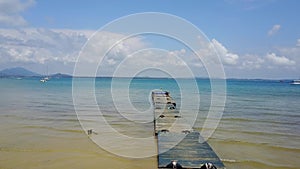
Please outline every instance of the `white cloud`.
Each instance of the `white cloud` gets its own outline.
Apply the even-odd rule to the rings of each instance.
[[[297,39],[297,43],[296,46],[299,47],[300,47],[300,39]]]
[[[98,64],[101,60],[99,53],[107,52],[106,55],[102,61],[101,65],[108,72],[112,72],[121,61],[132,53],[141,49],[145,48],[145,44],[140,37],[133,37],[123,40],[116,44],[115,45],[116,39],[121,39],[125,38],[125,35],[109,32],[101,32],[98,36],[90,37],[95,31],[81,30],[70,30],[40,29],[33,28],[29,29],[0,29],[0,64],[4,65],[13,64],[30,64],[39,65],[47,63],[50,63],[58,65],[74,65],[77,60],[79,53],[84,45],[89,40],[90,45],[86,46],[88,48],[83,59],[88,68],[88,64]],[[106,50],[113,46],[113,48],[109,51]],[[135,64],[141,64],[140,62]]]
[[[268,31],[268,35],[271,36],[278,32],[280,29],[281,27],[282,26],[277,24],[275,25]]]
[[[131,54],[138,50],[145,48],[146,45],[141,38],[137,36],[128,38],[124,35],[123,34],[101,31],[103,32],[97,32],[93,37],[89,38],[89,40],[83,51],[82,50],[80,61],[92,63],[103,61],[102,62],[101,64],[113,66],[117,66],[123,59],[127,57]],[[99,56],[101,55],[105,55],[105,57],[103,56]]]
[[[89,42],[85,49],[82,53],[80,60],[77,65],[79,67],[86,67],[77,72],[81,75],[89,76],[93,76],[93,71],[89,68],[99,66],[94,63],[98,62],[103,59],[99,67],[98,75],[110,76],[113,74],[116,76],[130,76],[136,70],[142,70],[145,68],[157,68],[166,69],[170,72],[175,72],[176,76],[184,77],[184,75],[187,75],[187,71],[183,71],[182,68],[191,66],[195,63],[191,61],[191,51],[188,51],[184,48],[176,50],[166,50],[162,49],[152,48],[150,44],[144,41],[145,38],[137,36],[126,39],[125,35],[108,32],[98,32]],[[120,71],[116,74],[114,74],[115,71],[122,69],[122,71]],[[103,53],[107,53],[104,58],[102,58]],[[85,62],[90,65],[87,68]],[[106,50],[112,47],[108,52]]]
[[[296,44],[294,45],[296,46],[288,47],[277,47],[277,50],[279,54],[284,56],[288,56],[289,59],[293,61],[297,64],[299,64],[300,62],[300,39],[298,39]],[[299,68],[299,66],[296,67]]]
[[[80,49],[87,39],[88,31],[81,31],[81,33],[69,31],[64,31],[44,29],[0,29],[0,62],[23,62],[40,63],[42,64],[47,61],[58,61],[66,63],[67,62],[75,62],[77,56]]]
[[[268,53],[266,56],[267,59],[276,65],[288,66],[295,65],[296,63],[295,61],[291,60],[284,56],[278,56],[274,53]]]
[[[265,61],[264,59],[256,55],[252,55],[248,54],[244,56],[243,55],[243,60],[240,66],[238,67],[242,69],[247,69],[251,70],[254,69],[258,69],[262,67],[262,65]]]
[[[192,71],[190,71],[190,67],[188,65],[182,58],[182,56],[185,56],[185,49],[180,50],[170,51],[154,48],[149,48],[147,49],[139,50],[128,57],[124,58],[124,61],[120,63],[120,64],[115,70],[114,76],[133,76],[144,71],[151,70],[156,70],[171,75],[171,77],[193,77]],[[153,71],[150,71],[148,75],[153,77]]]
[[[24,11],[35,4],[35,1],[33,0],[19,1],[21,0],[0,0],[0,25],[3,26],[23,26],[27,24],[26,20],[22,17],[20,13]]]
[[[113,59],[107,59],[108,64],[111,65],[115,65],[117,62]]]
[[[137,36],[124,39],[126,35],[109,32],[101,32],[100,36],[89,38],[95,31],[81,30],[62,30],[38,29],[32,28],[30,29],[0,29],[0,67],[16,64],[21,65],[23,64],[39,66],[41,71],[45,66],[42,64],[49,63],[55,67],[55,71],[66,70],[64,65],[68,66],[68,72],[72,72],[78,55],[82,47],[88,39],[90,40],[86,55],[89,56],[83,58],[88,73],[91,64],[98,64],[101,58],[98,53],[107,52],[101,63],[100,68],[103,72],[97,75],[112,75],[119,65],[122,64],[123,71],[119,72],[124,76],[137,68],[142,69],[146,67],[162,68],[175,73],[177,77],[181,77],[188,76],[188,69],[181,71],[185,68],[190,68],[194,73],[198,73],[202,75],[207,75],[205,69],[209,66],[216,67],[219,62],[215,52],[217,51],[221,60],[225,66],[225,70],[232,74],[240,71],[244,71],[243,77],[249,72],[264,73],[269,66],[276,69],[267,69],[273,72],[285,70],[297,71],[296,63],[300,63],[300,58],[298,57],[300,53],[299,38],[294,47],[277,49],[277,51],[266,55],[257,55],[253,54],[239,55],[231,52],[219,42],[215,39],[209,42],[203,40],[200,44],[200,50],[195,51],[201,58],[187,48],[160,51],[156,49],[151,48],[151,44],[147,42],[147,38]],[[113,46],[110,52],[106,50]]]
[[[94,31],[74,30],[61,30],[39,29],[30,28],[32,29],[0,29],[0,64],[11,63],[37,64],[39,65],[47,63],[62,64],[72,64],[74,65],[77,60],[78,55],[85,43],[89,40],[88,44],[84,53],[82,56],[84,64],[89,70],[89,65],[97,64],[101,61],[100,66],[104,72],[105,75],[112,75],[117,66],[132,55],[135,55],[134,59],[130,62],[126,62],[128,69],[137,67],[150,66],[163,66],[172,68],[180,73],[180,69],[177,68],[184,66],[185,62],[177,58],[183,58],[186,54],[186,50],[184,49],[169,51],[165,51],[164,55],[161,54],[156,56],[151,50],[147,52],[142,52],[142,56],[136,55],[134,54],[141,50],[149,48],[148,43],[144,42],[143,38],[136,36],[125,39],[127,36],[118,33],[106,32],[96,33],[99,35],[89,38],[88,38]],[[99,53],[106,53],[106,56],[101,60],[103,56],[99,56]],[[124,70],[123,75],[127,73]],[[122,39],[122,42],[117,40]],[[117,41],[119,43],[114,44]]]
[[[239,56],[237,54],[231,53],[219,42],[215,39],[212,39],[212,43],[218,53],[221,58],[222,62],[228,65],[233,65],[237,64],[237,62],[239,58]]]

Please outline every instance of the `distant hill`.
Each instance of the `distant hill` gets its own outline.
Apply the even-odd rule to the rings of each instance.
[[[16,68],[11,68],[5,69],[1,71],[0,72],[0,76],[3,77],[26,77],[41,76],[40,74],[33,72],[21,67],[14,67]]]
[[[72,76],[70,75],[58,73],[50,75],[49,76],[49,77],[54,78],[72,78]]]
[[[33,72],[21,67],[14,67],[16,68],[11,68],[5,69],[1,71],[0,72],[0,77],[42,77],[46,75],[43,75]],[[70,75],[60,73],[56,73],[56,74],[49,75],[48,77],[53,78],[72,78],[72,76]]]

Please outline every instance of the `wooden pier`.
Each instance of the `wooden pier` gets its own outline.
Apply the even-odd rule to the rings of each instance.
[[[157,138],[158,158],[158,169],[169,168],[177,168],[198,169],[206,163],[211,163],[219,169],[225,169],[224,165],[217,155],[209,145],[208,143],[204,141],[199,132],[193,131],[191,128],[190,124],[185,123],[184,119],[176,107],[176,103],[167,91],[158,90],[154,90],[152,93],[152,98],[154,109],[154,131]]]

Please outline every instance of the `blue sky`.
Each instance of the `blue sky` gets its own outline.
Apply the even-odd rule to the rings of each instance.
[[[225,44],[232,46],[237,50],[241,50],[240,46],[241,42],[248,46],[272,45],[271,43],[282,45],[293,45],[299,36],[299,28],[300,20],[298,19],[300,2],[296,0],[278,1],[273,0],[259,1],[252,0],[198,1],[192,1],[188,2],[169,0],[155,1],[141,1],[137,0],[129,1],[108,1],[106,2],[94,0],[82,1],[56,0],[50,1],[37,1],[34,6],[24,12],[24,17],[32,27],[60,28],[75,29],[98,29],[102,26],[120,17],[134,13],[145,12],[163,12],[173,14],[186,19],[194,24],[202,30],[209,38],[217,38],[221,41],[229,41]],[[276,36],[271,38],[266,36],[266,32],[272,28],[274,24],[279,24],[283,27]]]
[[[45,61],[54,69],[49,72],[60,71],[64,73],[72,73],[74,64],[67,56],[74,57],[71,48],[75,50],[84,44],[84,39],[70,37],[70,31],[84,34],[86,40],[91,33],[110,22],[126,15],[143,12],[160,12],[172,14],[185,19],[193,24],[203,31],[209,39],[216,43],[223,50],[225,61],[227,56],[236,61],[224,66],[226,77],[243,78],[300,78],[300,23],[299,14],[300,0],[223,0],[201,1],[185,1],[167,0],[141,1],[137,0],[129,1],[102,1],[90,0],[86,1],[56,0],[47,1],[37,0],[0,0],[0,35],[2,44],[0,49],[1,55],[0,69],[15,66],[23,66],[29,69],[42,73]],[[54,47],[48,44],[50,35],[52,44],[56,41],[64,41],[64,44]],[[38,50],[32,50],[38,46],[31,46],[33,41],[37,42],[45,42],[43,47],[39,46]],[[7,41],[20,38],[20,29],[26,32],[23,38],[10,43]],[[64,33],[64,39],[56,39],[54,34]],[[44,51],[48,57],[43,59],[39,58]],[[156,43],[155,40],[145,42],[146,37],[141,43]],[[174,50],[171,42],[169,48],[164,44],[166,48]],[[27,58],[19,59],[25,54]],[[22,47],[19,45],[22,40]]]

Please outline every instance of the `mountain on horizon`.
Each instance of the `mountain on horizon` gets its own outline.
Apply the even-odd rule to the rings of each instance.
[[[33,72],[22,67],[16,67],[14,68],[8,68],[1,71],[0,72],[0,77],[40,77],[45,76],[47,75],[43,75]],[[67,74],[57,73],[56,74],[48,75],[48,77],[55,78],[71,78],[72,76]]]
[[[8,68],[1,71],[0,72],[0,76],[3,77],[9,77],[13,76],[18,77],[26,77],[41,76],[43,76],[39,74],[34,72],[33,72],[21,67],[17,67],[13,68]]]
[[[48,75],[50,76],[48,77],[55,78],[72,78],[72,76],[67,74],[57,73],[55,74]]]

